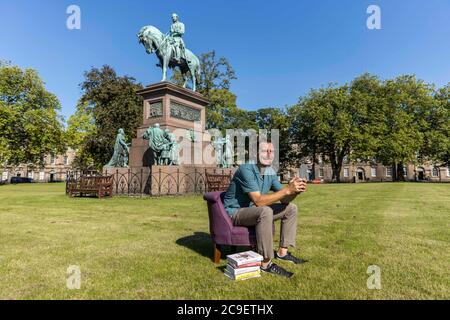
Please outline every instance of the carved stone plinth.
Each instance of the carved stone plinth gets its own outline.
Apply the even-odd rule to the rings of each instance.
[[[155,164],[152,153],[148,148],[148,142],[142,138],[145,131],[150,127],[158,123],[162,129],[168,129],[180,136],[186,137],[189,130],[193,130],[200,138],[205,131],[206,115],[205,107],[209,104],[209,100],[200,94],[178,86],[169,82],[163,82],[151,85],[137,92],[143,99],[143,123],[137,130],[137,138],[132,140],[132,145],[130,149],[129,166],[133,167],[150,166]]]
[[[149,86],[137,93],[143,98],[143,123],[137,130],[137,138],[133,139],[129,157],[129,168],[104,168],[104,175],[114,175],[114,194],[119,195],[151,195],[155,196],[184,194],[189,193],[202,193],[206,191],[206,173],[230,174],[233,170],[217,168],[214,149],[209,140],[202,141],[205,131],[206,116],[205,109],[209,101],[200,94],[180,87],[168,82],[163,82]],[[180,146],[180,166],[156,166],[153,151],[149,147],[149,141],[143,139],[143,135],[146,130],[158,123],[161,129],[168,129],[175,135]],[[193,130],[199,142],[194,144],[189,139],[189,130]]]

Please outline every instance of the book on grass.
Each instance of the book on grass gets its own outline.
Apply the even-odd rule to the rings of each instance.
[[[225,275],[233,280],[237,280],[235,281],[241,280],[245,280],[253,278],[256,278],[261,276],[259,269],[258,271],[247,273],[239,275],[234,275],[230,273],[227,271],[225,271]]]
[[[237,275],[238,275],[255,272],[256,271],[260,271],[260,266],[256,266],[244,268],[238,268],[236,269],[232,267],[232,266],[228,264],[226,268],[226,271],[236,276]]]
[[[260,267],[262,263],[260,262],[256,262],[245,264],[238,266],[235,263],[228,261],[228,266],[229,264],[232,268],[236,269],[252,267],[256,267],[256,266]]]
[[[263,261],[263,257],[259,254],[255,252],[251,251],[247,251],[247,252],[238,253],[226,256],[229,263],[234,265],[239,266],[251,263],[259,262]]]

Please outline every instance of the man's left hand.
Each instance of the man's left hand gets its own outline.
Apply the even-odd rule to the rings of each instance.
[[[297,193],[298,194],[305,192],[306,192],[307,188],[307,180],[298,178],[300,181],[300,186]]]

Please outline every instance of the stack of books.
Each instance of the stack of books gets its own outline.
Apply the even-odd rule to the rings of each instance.
[[[225,275],[233,280],[246,280],[252,278],[261,277],[260,268],[263,257],[257,253],[252,251],[248,251],[246,252],[229,255],[227,257],[227,261],[228,263],[225,271]]]

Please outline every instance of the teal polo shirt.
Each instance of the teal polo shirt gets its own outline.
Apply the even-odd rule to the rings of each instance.
[[[267,168],[262,176],[259,169],[256,164],[243,164],[237,170],[224,197],[224,206],[227,212],[230,216],[234,215],[238,209],[246,207],[253,207],[254,205],[248,194],[250,192],[259,192],[263,195],[269,193],[269,191],[277,192],[283,188],[282,184],[279,181],[275,172],[271,167]]]

